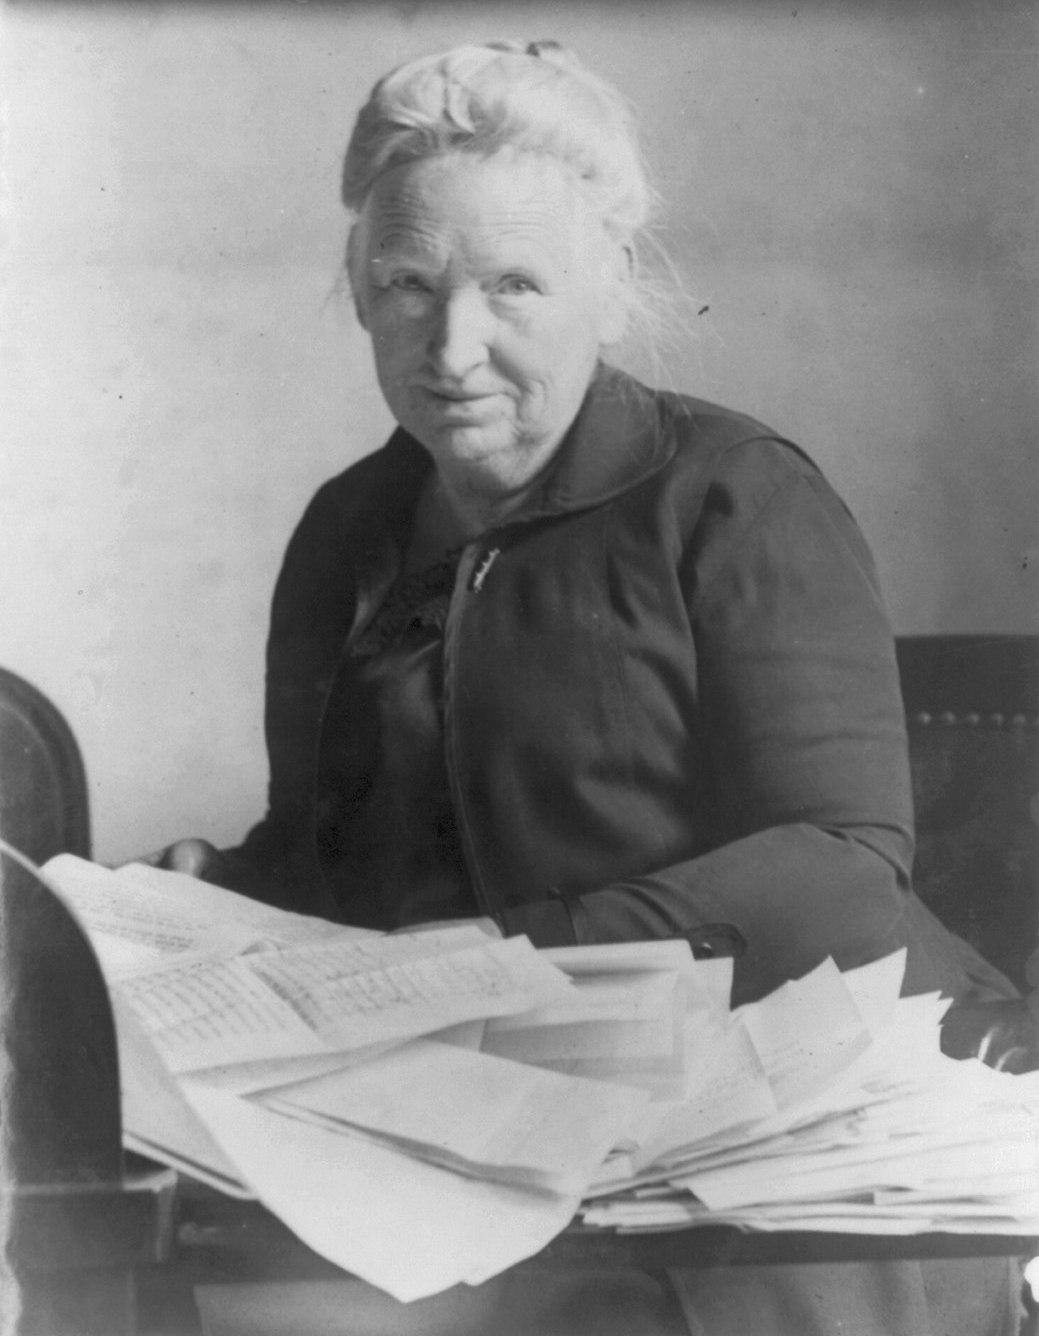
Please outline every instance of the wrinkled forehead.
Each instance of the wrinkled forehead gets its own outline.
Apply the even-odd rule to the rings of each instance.
[[[511,246],[543,251],[563,261],[577,257],[605,239],[605,229],[585,192],[568,169],[551,156],[501,152],[489,158],[456,151],[394,167],[379,178],[365,203],[351,237],[351,264],[372,264],[398,253],[429,255],[431,259],[455,253],[479,253]]]

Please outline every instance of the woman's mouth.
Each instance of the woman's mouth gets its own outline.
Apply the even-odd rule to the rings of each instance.
[[[492,393],[429,388],[426,393],[436,411],[442,415],[451,418],[462,418],[467,419],[479,416],[486,412],[497,396]]]
[[[427,392],[440,400],[452,403],[467,403],[476,402],[491,397],[490,392],[472,391],[463,391],[445,388],[430,387]]]

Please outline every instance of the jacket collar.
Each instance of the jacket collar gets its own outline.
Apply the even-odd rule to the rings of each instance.
[[[658,397],[629,375],[600,363],[578,414],[550,465],[515,517],[527,519],[559,514],[602,503],[638,485],[669,462],[675,451],[674,435],[662,423]]]
[[[524,502],[508,519],[508,525],[559,515],[597,505],[625,492],[662,469],[675,454],[675,437],[661,414],[661,399],[628,374],[600,363],[578,414],[549,465]],[[388,475],[397,480],[397,496],[409,514],[432,462],[424,448],[402,429],[396,430],[384,452]]]

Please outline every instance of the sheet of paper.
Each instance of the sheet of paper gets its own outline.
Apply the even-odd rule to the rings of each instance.
[[[248,1197],[252,1195],[241,1180],[239,1171],[208,1132],[185,1097],[176,1079],[168,1072],[129,1008],[117,999],[113,999],[119,1058],[124,1139],[130,1148],[182,1170],[230,1195]]]
[[[483,1043],[484,1050],[516,1061],[532,1063],[596,1058],[613,1060],[657,1058],[680,1063],[681,1028],[685,1009],[685,992],[680,974],[671,973],[578,977],[572,990],[574,997],[532,1012],[498,1018],[488,1022]]]
[[[250,968],[293,1006],[328,1046],[350,1047],[397,1036],[427,1034],[468,1020],[532,1009],[570,991],[572,986],[562,973],[543,960],[524,936],[495,942],[484,937],[480,944],[453,951],[416,957],[410,953],[427,933],[399,939],[408,954],[363,973],[344,972],[340,964],[340,952],[335,944],[250,957]]]
[[[611,973],[668,972],[675,971],[686,972],[699,968],[686,941],[677,939],[595,944],[582,946],[547,948],[541,952],[549,962],[573,977]]]
[[[967,1214],[946,1214],[943,1210],[915,1212],[880,1209],[872,1202],[821,1204],[817,1209],[765,1207],[731,1217],[723,1215],[718,1219],[758,1230],[802,1230],[819,1232],[906,1236],[937,1231],[962,1234],[1035,1234],[1039,1218],[1035,1215],[1015,1218],[1011,1215],[987,1216],[983,1210]]]
[[[116,990],[135,1015],[168,1068],[174,1073],[229,1062],[244,1062],[325,1052],[327,1048],[295,1009],[252,972],[244,956],[225,960],[180,964],[123,980]]]
[[[897,1005],[904,977],[907,951],[903,948],[872,963],[841,972],[841,977],[868,1029],[875,1035],[892,1021]]]
[[[740,1009],[740,1016],[761,1059],[780,1108],[821,1090],[870,1045],[870,1037],[853,999],[831,958],[803,978],[783,985],[766,998]]]
[[[676,971],[648,971],[636,973],[584,973],[573,976],[575,986],[566,997],[553,1004],[516,1017],[502,1017],[493,1023],[493,1031],[552,1029],[593,1022],[654,1022],[665,1015],[670,1021],[676,1007],[676,997],[684,1002],[681,975]]]
[[[343,1070],[368,1060],[404,1041],[388,1041],[347,1052],[338,1051],[227,1063],[191,1069],[192,1076],[209,1087],[240,1095],[248,1095],[277,1086],[307,1080]]]
[[[241,1095],[245,1095],[345,1070],[366,1062],[405,1041],[392,1039],[352,1050],[257,1060],[252,1062],[222,1063],[214,1067],[195,1069],[193,1073],[200,1082],[210,1087]],[[483,1019],[476,1019],[434,1032],[436,1041],[475,1051],[479,1050],[484,1028]]]
[[[132,870],[112,871],[67,854],[50,860],[41,871],[86,929],[107,977],[174,956],[211,957],[245,949],[257,936],[252,925],[199,903],[198,895],[177,896],[181,881],[196,885],[192,878],[176,878],[175,882],[155,884],[155,878]],[[222,893],[206,885],[208,897],[217,902]],[[154,874],[155,869],[140,869],[143,873]]]
[[[486,1052],[569,1075],[610,1083],[636,1085],[659,1099],[677,1098],[685,1089],[689,1029],[709,1015],[713,1003],[698,974],[699,966],[684,941],[620,943],[548,950],[541,954],[568,974],[574,981],[573,997],[534,1012],[489,1021],[482,1046]]]
[[[669,1157],[726,1129],[734,1130],[776,1113],[777,1105],[768,1078],[744,1024],[736,1022],[722,1032],[711,1052],[705,1055],[683,1100],[678,1103],[669,1117],[638,1150],[634,1158],[636,1170],[642,1170],[655,1161],[667,1162]]]
[[[135,863],[113,870],[66,853],[49,860],[42,870],[44,877],[86,928],[106,976],[110,977],[176,957],[214,958],[261,945],[286,945],[294,942],[326,940],[330,934],[351,937],[373,936],[365,930],[330,924],[323,920],[279,910],[192,877]]]
[[[323,924],[324,930],[305,941],[292,944],[301,947],[299,958],[313,975],[323,971],[322,977],[328,979],[364,974],[405,962],[444,956],[460,950],[488,945],[493,941],[475,925],[449,925],[424,932],[383,934],[367,933],[355,935],[353,931],[345,938],[337,933],[333,925]],[[311,923],[322,924],[321,920],[306,920]]]
[[[426,1297],[461,1282],[477,1283],[536,1253],[564,1228],[577,1208],[577,1199],[478,1181],[326,1128],[292,1121],[253,1102],[184,1079],[185,1092],[194,1109],[261,1200],[305,1242],[324,1257],[404,1301]]]
[[[698,985],[706,998],[710,1010],[715,1017],[727,1020],[730,1013],[730,1001],[732,990],[734,960],[730,957],[720,957],[713,959],[696,961],[696,977]]]
[[[431,1161],[474,1174],[580,1196],[594,1172],[649,1099],[644,1092],[565,1076],[429,1040],[418,1040],[345,1071],[265,1092],[256,1097],[271,1108],[367,1130]]]
[[[383,963],[372,969],[357,958],[359,945],[367,952],[370,944],[345,940],[245,955],[233,959],[176,964],[121,980],[117,989],[135,1013],[168,1067],[176,1072],[237,1063],[354,1049],[427,1033],[470,1020],[535,1006],[571,988],[566,976],[541,960],[525,937],[492,942],[481,934],[480,944],[438,955],[421,939],[434,933],[372,939],[371,947]]]

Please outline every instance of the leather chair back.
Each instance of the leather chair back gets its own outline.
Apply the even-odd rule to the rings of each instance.
[[[89,858],[90,848],[88,791],[83,763],[75,738],[60,712],[41,691],[14,673],[0,667],[0,835],[38,864],[59,852],[70,852]]]
[[[947,926],[966,939],[1025,991],[1025,963],[1039,942],[1039,636],[904,636],[896,645],[907,717],[917,833],[914,880],[918,893]]]

